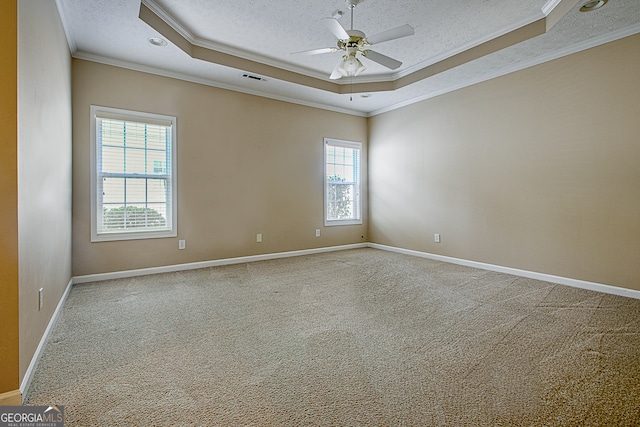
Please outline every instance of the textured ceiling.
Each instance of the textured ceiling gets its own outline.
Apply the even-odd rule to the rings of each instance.
[[[486,1],[418,0],[404,1],[364,0],[354,10],[354,28],[370,35],[408,23],[415,29],[415,35],[375,45],[371,49],[401,61],[401,67],[394,72],[366,59],[361,60],[368,69],[358,77],[330,81],[328,77],[340,57],[338,52],[312,56],[291,55],[292,52],[335,46],[336,39],[322,22],[340,9],[344,15],[338,20],[348,30],[350,26],[350,12],[344,0],[246,0],[241,2],[228,0],[142,0],[73,0],[57,0],[73,56],[304,104],[362,115],[371,115],[623,37],[640,32],[640,11],[637,0],[611,0],[599,10],[587,13],[577,11],[586,0],[498,0]],[[167,46],[157,47],[148,43],[148,37],[161,37],[168,41]],[[257,81],[241,77],[246,73],[265,77],[267,81]]]
[[[311,49],[336,46],[336,39],[322,24],[322,18],[329,17],[336,9],[344,12],[340,22],[346,29],[350,29],[350,13],[344,0],[310,1],[244,1],[218,0],[214,2],[206,0],[153,0],[156,4],[177,21],[198,40],[239,49],[276,60],[297,61],[305,67],[329,75],[339,57],[340,53],[312,56],[291,57],[289,53]],[[401,1],[366,0],[354,9],[354,28],[363,31],[368,35],[405,24],[411,25],[416,30],[414,36],[380,44],[373,49],[404,62],[400,71],[417,66],[447,52],[509,28],[515,23],[526,22],[539,17],[546,0],[505,0],[478,2],[465,2],[446,0],[425,0]],[[367,75],[378,74],[390,74],[389,70],[367,60]]]

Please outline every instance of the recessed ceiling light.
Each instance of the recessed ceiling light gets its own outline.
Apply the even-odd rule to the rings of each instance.
[[[604,5],[609,1],[607,0],[591,0],[587,2],[583,4],[583,5],[580,9],[581,12],[587,12],[592,11],[598,9]]]
[[[166,46],[167,44],[167,43],[164,39],[156,37],[151,37],[147,39],[149,43],[155,46]]]

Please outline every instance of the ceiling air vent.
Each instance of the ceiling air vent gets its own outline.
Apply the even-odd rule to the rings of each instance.
[[[247,74],[246,73],[242,75],[242,77],[253,80],[257,81],[261,81],[266,82],[267,80],[266,78],[259,76],[258,76]]]

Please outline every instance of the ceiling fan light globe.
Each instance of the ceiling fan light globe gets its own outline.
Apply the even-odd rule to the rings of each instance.
[[[354,56],[349,55],[344,58],[344,60],[338,68],[338,71],[344,76],[357,76],[366,69],[362,63]]]

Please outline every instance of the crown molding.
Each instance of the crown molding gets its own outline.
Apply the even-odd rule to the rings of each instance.
[[[245,59],[254,62],[265,64],[270,66],[324,80],[328,80],[328,76],[321,72],[307,68],[296,66],[290,63],[228,45],[197,37],[190,30],[154,1],[152,0],[142,0],[140,4],[145,6],[172,28],[182,37],[192,45],[198,47]]]
[[[63,0],[55,0],[56,5],[58,12],[64,31],[66,37],[70,52],[72,55],[78,50],[76,41],[73,35],[73,31],[71,30],[71,26],[67,18],[66,7]]]
[[[198,59],[284,81],[339,94],[354,92],[377,92],[392,91],[428,78],[466,63],[546,33],[559,16],[566,13],[578,0],[551,0],[545,4],[544,10],[534,14],[525,19],[499,31],[462,46],[439,57],[431,58],[429,62],[423,63],[390,77],[379,75],[342,83],[328,80],[326,76],[306,69],[298,69],[287,63],[195,38],[192,33],[152,0],[141,0],[139,18],[157,31],[194,59]],[[549,18],[553,13],[553,20]]]
[[[540,13],[536,13],[514,24],[480,38],[474,40],[435,56],[404,70],[398,74],[399,78],[407,76],[428,67],[446,60],[463,53],[471,50],[494,39],[507,35],[524,27],[545,18],[547,16],[541,13]]]
[[[367,114],[360,111],[342,108],[321,103],[302,100],[295,98],[277,95],[262,91],[249,89],[245,87],[228,84],[212,79],[204,78],[185,73],[176,72],[161,68],[144,65],[127,61],[124,61],[80,51],[73,54],[73,58],[101,64],[155,75],[217,88],[271,99],[330,111],[362,117],[367,117]]]
[[[370,112],[369,117],[374,116],[410,105],[441,95],[515,72],[586,50],[627,37],[640,33],[640,23],[622,29],[568,46],[528,60],[513,65],[479,77],[459,82],[458,84],[449,86],[435,90],[426,94],[380,109]]]
[[[640,23],[569,46],[495,71],[485,75],[458,82],[453,85],[435,89],[429,93],[368,112],[333,106],[318,102],[307,101],[288,96],[276,95],[265,91],[223,83],[212,78],[206,78],[130,62],[112,59],[79,51],[66,15],[64,0],[55,0],[72,57],[118,67],[177,79],[238,92],[301,105],[363,117],[371,117],[485,81],[524,69],[606,43],[640,33]],[[457,48],[449,52],[397,74],[398,78],[390,80],[384,75],[376,75],[358,78],[354,83],[349,82],[339,83],[279,68],[271,64],[262,64],[256,61],[249,60],[244,64],[260,66],[267,70],[274,70],[289,74],[287,79],[247,67],[236,67],[226,64],[221,64],[246,72],[322,90],[326,90],[338,94],[392,91],[457,67],[465,63],[488,54],[481,51],[501,37],[510,36],[529,25],[537,26],[535,32],[545,33],[548,29],[548,16],[561,6],[565,11],[568,7],[576,4],[578,0],[549,0],[542,9],[541,13],[537,13],[507,28]],[[140,18],[192,57],[215,63],[211,58],[207,58],[207,53],[215,51],[204,46],[214,46],[206,41],[196,39],[190,31],[174,19],[152,0],[141,0]],[[164,24],[159,30],[148,21],[149,15],[143,18],[143,9],[147,10],[151,15]],[[226,51],[220,53],[233,58],[235,50],[225,47]],[[459,58],[474,53],[474,49],[481,52],[475,57]],[[494,53],[508,45],[493,46]],[[309,81],[319,83],[321,87],[308,84]],[[171,39],[166,35],[168,31],[174,34]],[[510,42],[509,46],[519,42]]]
[[[548,0],[546,4],[542,7],[541,12],[546,16],[548,16],[552,11],[558,7],[563,0]]]
[[[533,58],[476,78],[461,81],[457,84],[438,89],[417,97],[366,113],[359,111],[342,108],[320,103],[306,101],[295,98],[276,95],[261,91],[224,83],[211,79],[203,78],[192,75],[115,59],[77,51],[72,54],[74,58],[141,72],[162,76],[218,88],[267,98],[315,108],[363,117],[371,117],[401,108],[460,89],[557,59],[630,36],[640,33],[640,23],[635,25],[621,29],[605,35],[600,36]]]

